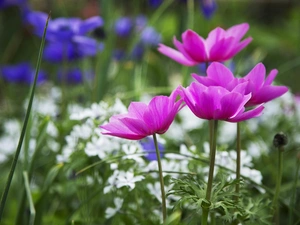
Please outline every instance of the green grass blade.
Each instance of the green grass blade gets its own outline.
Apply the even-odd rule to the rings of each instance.
[[[34,81],[31,89],[30,98],[27,109],[22,129],[18,144],[17,149],[15,153],[11,167],[7,180],[4,191],[1,198],[0,207],[0,223],[2,218],[4,209],[10,186],[14,173],[17,163],[18,159],[21,149],[23,141],[26,131],[27,125],[29,118],[32,106],[35,91],[37,80],[38,75],[41,63],[43,52],[45,41],[46,32],[48,24],[48,22],[50,18],[50,12],[49,14],[46,23],[41,43],[38,57],[37,61],[37,65],[35,75]]]
[[[23,171],[23,175],[25,187],[26,192],[29,203],[30,215],[29,225],[33,225],[35,220],[35,217],[36,213],[33,201],[31,194],[29,182],[28,175],[27,171]]]

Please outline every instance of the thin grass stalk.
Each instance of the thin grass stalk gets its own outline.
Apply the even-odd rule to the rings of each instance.
[[[300,155],[298,155],[296,165],[296,170],[295,175],[294,182],[292,190],[292,195],[290,201],[289,208],[290,206],[289,213],[289,225],[292,225],[293,223],[293,210],[291,210],[295,208],[296,196],[297,184],[299,177],[300,163],[300,159],[299,157]]]
[[[189,29],[193,29],[194,25],[194,0],[188,0],[187,3],[187,11],[188,19],[187,26]]]
[[[31,193],[30,188],[29,182],[28,175],[27,171],[23,171],[23,175],[25,188],[27,196],[29,202],[30,216],[29,225],[34,225],[36,213],[35,209],[34,204]]]
[[[274,217],[275,219],[278,215],[278,202],[280,190],[282,178],[283,160],[283,147],[279,147],[278,150],[278,163],[277,178],[275,192],[272,203],[272,208],[274,212]]]
[[[236,184],[235,191],[237,195],[236,198],[236,202],[238,202],[239,198],[240,183],[239,180],[240,180],[240,176],[241,160],[241,145],[240,124],[241,123],[237,122],[237,133],[236,146],[236,178],[237,182]]]
[[[210,201],[211,199],[213,182],[214,172],[215,161],[216,149],[217,132],[218,120],[211,120],[209,121],[210,127],[210,153],[209,172],[207,186],[206,192],[206,196],[205,198],[206,202],[202,202],[202,213],[203,211],[202,217],[202,221],[201,225],[207,225],[208,216],[209,212]]]
[[[27,109],[23,125],[21,133],[18,144],[17,149],[13,158],[13,160],[9,174],[7,180],[4,191],[1,198],[0,207],[0,223],[2,218],[5,206],[6,201],[9,191],[12,180],[16,166],[17,164],[23,141],[25,135],[28,122],[32,106],[37,80],[38,75],[42,59],[43,52],[44,48],[46,32],[48,26],[48,22],[50,18],[50,13],[49,13],[44,30],[44,31],[41,43],[38,57],[36,70],[33,84],[31,90],[30,98],[29,100]]]
[[[166,201],[166,197],[164,187],[164,182],[162,168],[160,156],[160,152],[159,152],[157,139],[156,134],[153,134],[153,136],[156,152],[157,159],[159,172],[160,185],[161,189],[162,203],[162,208],[163,220],[165,223],[167,216]]]

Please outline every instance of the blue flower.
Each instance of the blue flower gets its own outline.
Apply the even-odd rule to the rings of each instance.
[[[141,144],[144,151],[148,153],[149,154],[145,155],[146,159],[148,159],[150,161],[157,160],[156,152],[155,147],[155,146],[153,138],[147,137],[141,140],[140,139],[140,144]],[[158,148],[160,152],[160,156],[162,157],[163,155],[164,149],[165,151],[164,145],[158,142]]]
[[[0,3],[0,9],[5,8],[12,6],[16,6],[25,7],[27,4],[27,0],[1,0]]]
[[[162,0],[149,0],[148,2],[151,7],[155,8],[159,6],[162,2]]]
[[[203,14],[206,19],[210,19],[213,15],[217,8],[217,4],[216,4],[215,0],[200,0],[200,7]]]
[[[79,84],[83,82],[84,80],[91,81],[94,75],[92,72],[88,71],[87,71],[83,73],[79,68],[72,68],[65,72],[65,74],[61,69],[58,73],[58,79],[59,81],[63,81],[63,78],[67,84]]]
[[[30,63],[21,63],[17,65],[5,66],[4,66],[0,68],[1,74],[4,80],[11,83],[21,83],[30,84],[34,81],[35,71],[29,64]],[[44,72],[40,71],[38,76],[37,83],[40,84],[46,81],[46,76]]]
[[[48,42],[44,49],[44,56],[43,54],[44,59],[50,62],[57,63],[59,63],[65,61],[70,61],[83,58],[85,57],[92,56],[96,55],[99,50],[100,52],[103,48],[103,45],[98,43],[97,41],[91,38],[87,37],[76,37],[73,42],[57,42],[59,41],[52,42]]]
[[[153,27],[146,27],[146,28],[142,30],[140,38],[141,38],[141,43],[147,46],[157,46],[161,41],[161,34],[156,31]]]
[[[117,35],[123,37],[128,37],[131,33],[133,26],[132,20],[128,17],[120,17],[115,23],[114,28]]]
[[[47,30],[46,39],[50,41],[73,41],[74,38],[85,36],[88,33],[99,27],[103,26],[104,23],[101,17],[95,16],[85,20],[81,20],[80,18],[57,18],[49,21]],[[27,23],[33,26],[35,32],[38,36],[42,37],[44,29],[48,15],[42,12],[36,12],[32,11],[26,15]]]
[[[69,61],[82,58],[88,56],[92,56],[96,55],[99,50],[102,50],[103,45],[98,43],[95,39],[86,36],[89,32],[93,31],[97,28],[103,26],[103,20],[99,16],[95,16],[85,20],[81,20],[80,18],[59,18],[49,21],[47,30],[46,39],[48,42],[45,47],[44,54],[45,59],[51,62],[61,62],[65,60]],[[43,33],[45,24],[48,16],[47,14],[40,12],[31,12],[26,15],[26,22],[33,26],[35,34],[41,37]]]

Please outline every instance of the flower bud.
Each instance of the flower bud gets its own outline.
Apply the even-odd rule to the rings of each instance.
[[[288,143],[288,139],[286,135],[282,132],[277,133],[274,137],[273,141],[273,145],[277,148],[280,148],[284,146]]]

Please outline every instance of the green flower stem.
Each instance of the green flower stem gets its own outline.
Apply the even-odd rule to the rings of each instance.
[[[240,182],[239,184],[240,176],[241,159],[241,145],[240,128],[240,124],[238,121],[237,126],[237,136],[236,145],[237,143],[236,150],[236,179],[238,182],[236,184],[235,190],[237,195],[236,198],[237,203],[239,198],[238,196],[240,188]]]
[[[289,219],[289,225],[292,225],[293,223],[293,210],[291,209],[295,208],[295,200],[297,199],[295,199],[297,187],[297,182],[299,178],[297,177],[299,177],[300,163],[300,158],[297,157],[297,159],[296,172],[293,186],[292,191],[292,195],[290,200]]]
[[[188,22],[187,26],[189,29],[193,29],[194,23],[194,0],[188,0],[187,2],[188,18]]]
[[[282,177],[283,159],[283,147],[279,147],[278,150],[278,166],[277,179],[275,192],[274,197],[272,203],[272,208],[274,211],[274,215],[276,214],[278,202],[279,195],[281,184]]]
[[[207,187],[206,194],[206,199],[205,197],[206,202],[202,202],[202,211],[203,209],[202,221],[201,225],[206,225],[207,223],[209,211],[210,202],[212,193],[212,189],[214,172],[215,161],[216,149],[217,128],[218,124],[218,120],[211,120],[209,121],[210,129],[210,154],[209,171]]]
[[[33,85],[31,89],[30,97],[22,129],[21,133],[16,152],[15,153],[9,174],[7,180],[3,194],[1,198],[0,207],[0,223],[1,221],[6,201],[15,169],[17,164],[19,155],[21,151],[23,140],[25,136],[27,126],[30,114],[34,96],[37,79],[42,59],[43,52],[45,41],[45,37],[49,19],[50,19],[50,13],[46,22],[46,23],[42,39],[38,57],[37,61],[37,65],[34,80]]]
[[[166,204],[166,200],[164,186],[164,182],[162,169],[160,157],[160,153],[158,148],[158,144],[156,136],[156,134],[153,134],[154,144],[155,144],[157,160],[158,164],[159,174],[160,183],[162,199],[162,206],[163,220],[165,223],[167,215]]]

